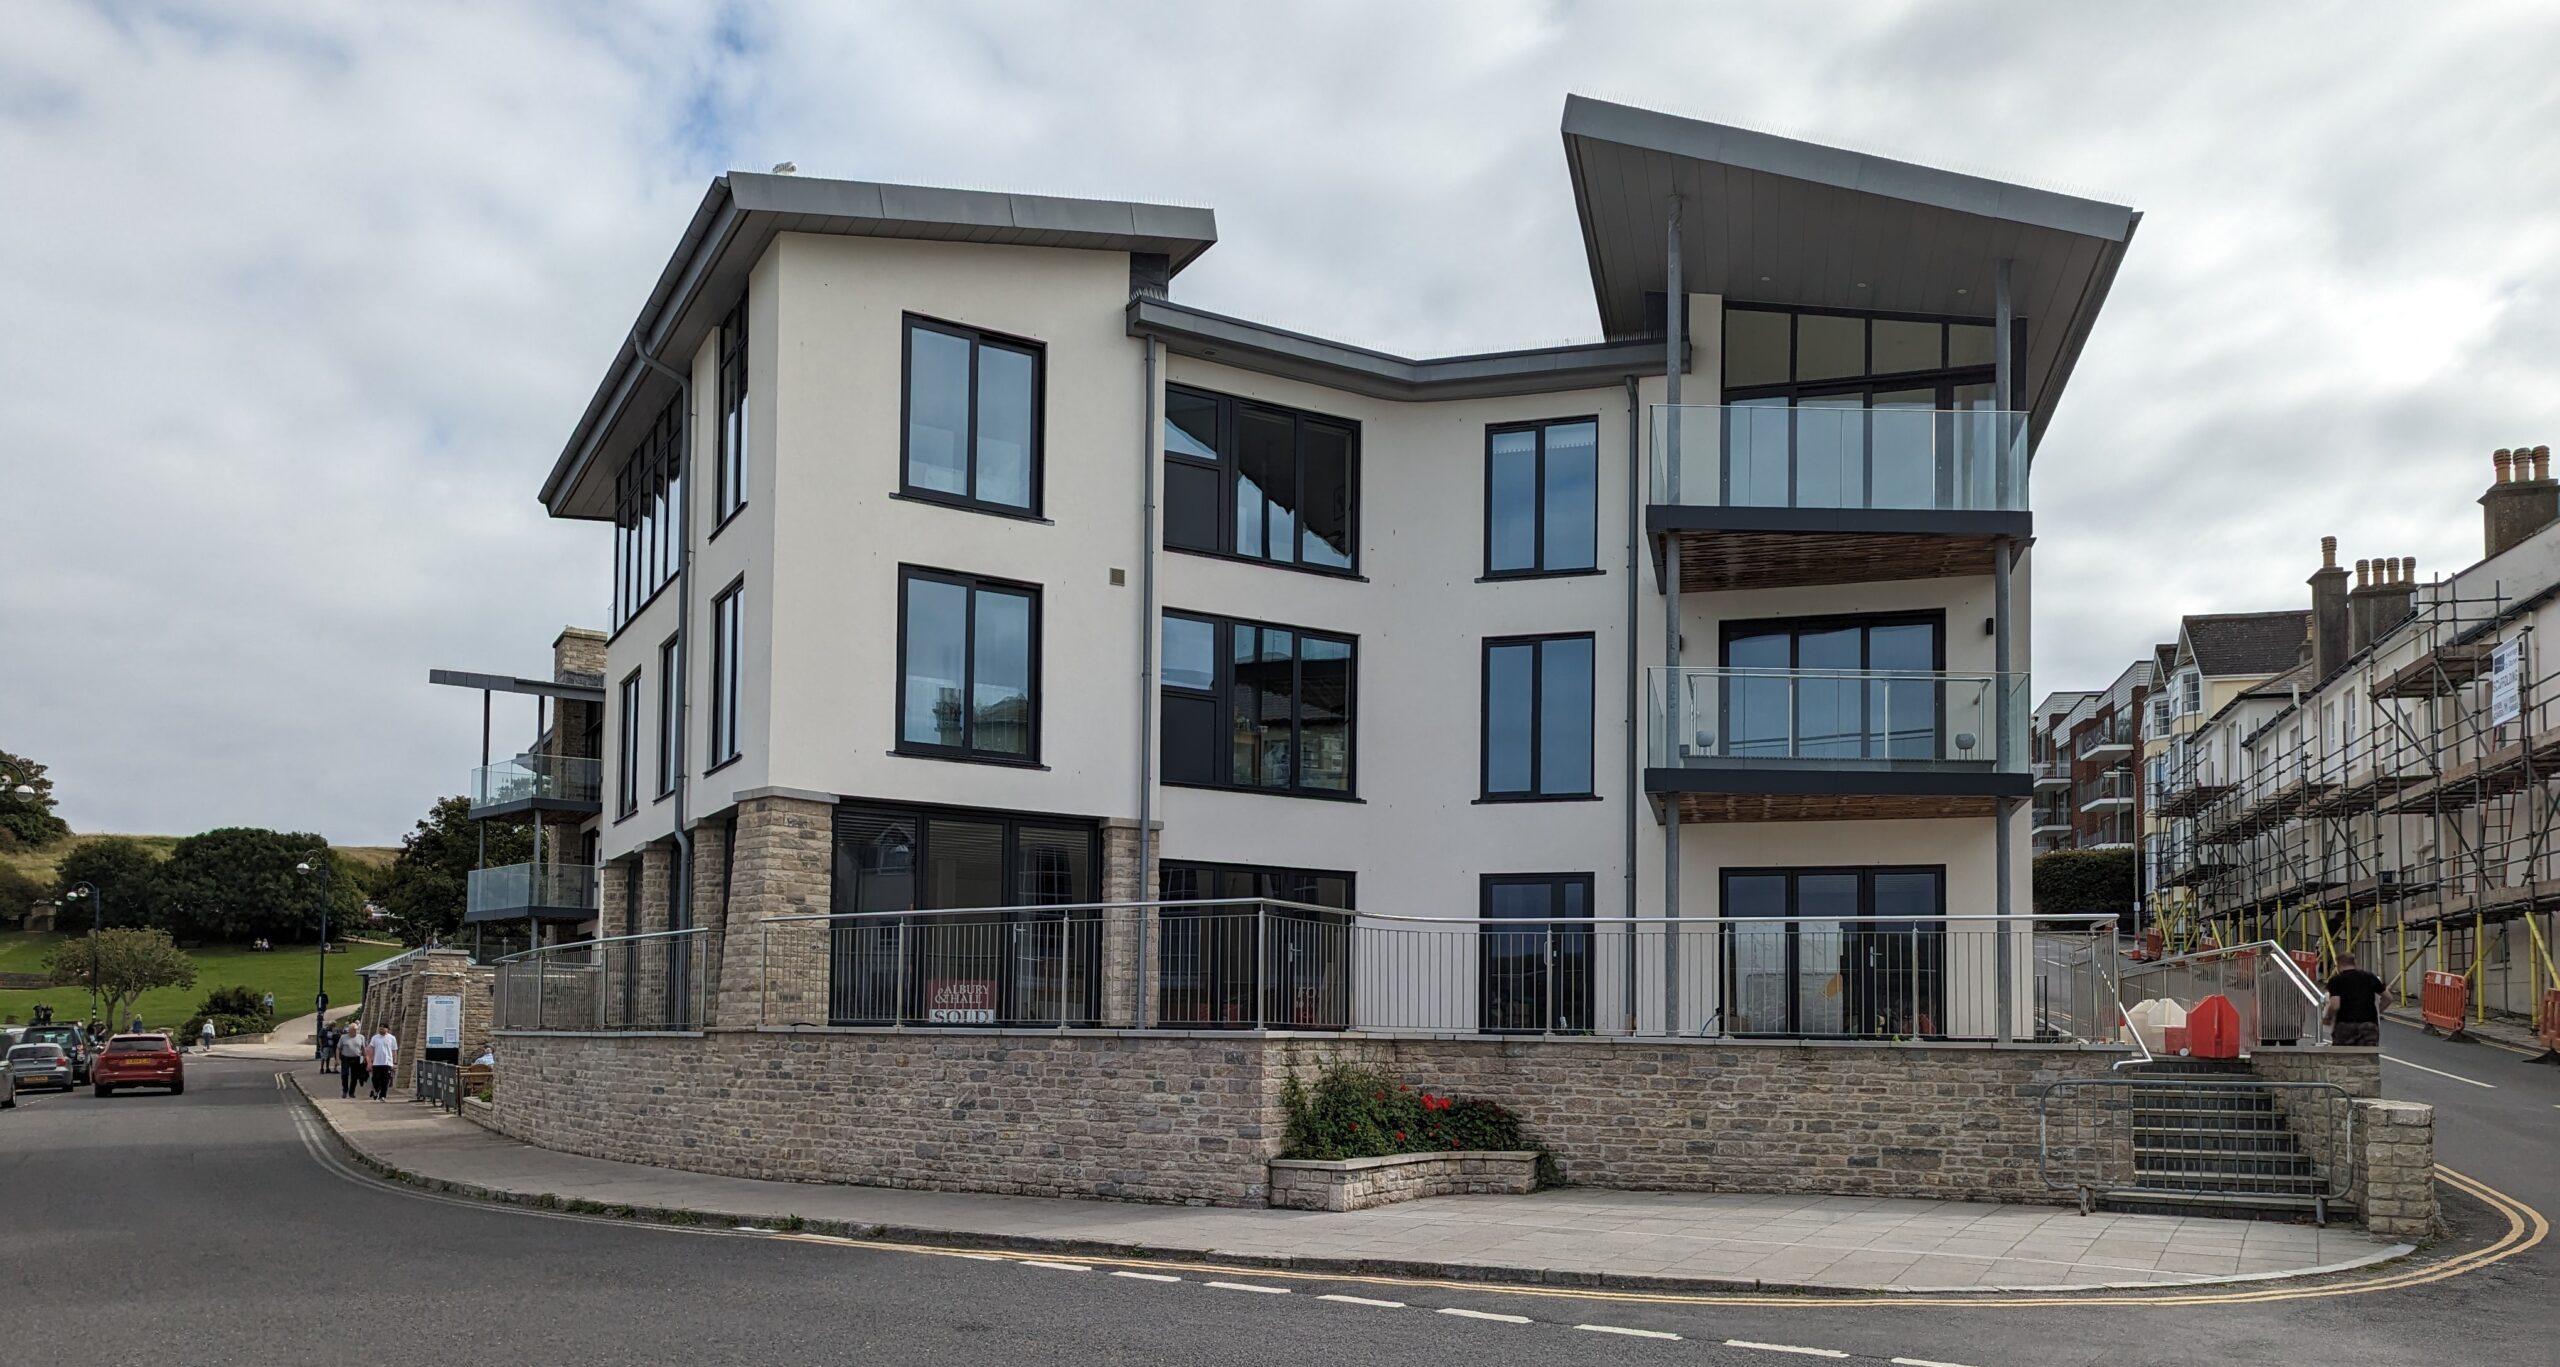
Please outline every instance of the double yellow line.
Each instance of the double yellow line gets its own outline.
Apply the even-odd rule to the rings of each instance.
[[[772,1237],[796,1241],[981,1260],[1073,1262],[1101,1267],[1235,1275],[1270,1280],[1366,1284],[1577,1301],[1753,1307],[1876,1307],[2187,1306],[2267,1303],[2376,1293],[2437,1283],[2519,1255],[2547,1239],[2550,1223],[2539,1211],[2464,1174],[2439,1166],[2434,1170],[2439,1181],[2482,1202],[2506,1220],[2505,1231],[2488,1245],[2437,1262],[2317,1285],[2255,1289],[2087,1294],[2063,1292],[1996,1295],[1663,1292],[1555,1287],[1533,1284],[1324,1272],[1158,1259],[997,1251],[854,1239],[806,1233],[781,1233]]]

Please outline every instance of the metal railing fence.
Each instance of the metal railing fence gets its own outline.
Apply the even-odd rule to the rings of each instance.
[[[758,923],[758,1023],[771,1029],[812,1027],[1333,1031],[1421,1035],[1814,1038],[1888,1043],[2002,1038],[2116,1045],[2120,1038],[2114,916],[2040,922],[2028,917],[1808,916],[1716,919],[1517,917],[1466,919],[1394,916],[1259,898],[782,916]]]
[[[494,1024],[496,1029],[583,1032],[651,1032],[696,1030],[714,1022],[716,966],[710,961],[714,943],[703,929],[695,928],[540,947],[510,955],[495,964]]]
[[[2077,1190],[2085,1213],[2100,1194],[2123,1199],[2202,1197],[2266,1204],[2308,1202],[2317,1221],[2326,1223],[2327,1204],[2353,1192],[2356,1110],[2346,1088],[2329,1082],[2118,1075],[2046,1083],[2038,1095],[2039,1176],[2049,1190]]]
[[[2279,943],[2263,941],[2124,966],[2120,975],[2121,999],[2146,1047],[2154,1053],[2169,1053],[2164,1033],[2209,996],[2219,995],[2229,1000],[2240,1016],[2240,1039],[2244,1049],[2265,1045],[2317,1044],[2323,1039],[2322,1013],[2327,995]],[[2152,1003],[2174,1004],[2175,1012],[2164,1011]]]
[[[414,1096],[416,1100],[431,1103],[450,1111],[460,1111],[461,1093],[458,1064],[421,1059],[413,1064]]]

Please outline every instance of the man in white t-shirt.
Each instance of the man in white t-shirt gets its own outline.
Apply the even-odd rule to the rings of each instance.
[[[341,1076],[342,1098],[353,1099],[367,1070],[366,1040],[358,1021],[348,1021],[337,1039],[338,1066]]]
[[[367,1051],[371,1067],[371,1088],[373,1099],[379,1101],[387,1099],[397,1061],[398,1041],[393,1030],[386,1023],[367,1040]]]

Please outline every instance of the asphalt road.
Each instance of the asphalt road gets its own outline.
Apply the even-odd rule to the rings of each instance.
[[[1568,1361],[1779,1364],[1808,1359],[1755,1344],[1828,1350],[1856,1361],[2011,1367],[2044,1364],[2467,1362],[2539,1367],[2560,1335],[2560,1248],[2550,1242],[2492,1267],[2400,1289],[2324,1295],[2270,1288],[2246,1303],[1996,1306],[1688,1303],[1083,1264],[1052,1267],[717,1231],[664,1230],[431,1197],[354,1172],[274,1076],[277,1063],[192,1061],[187,1096],[32,1095],[0,1118],[0,1227],[16,1267],[0,1361],[61,1364],[541,1363],[546,1367],[669,1363],[1242,1364],[1372,1361],[1476,1367]],[[2440,1160],[2547,1212],[2560,1206],[2560,1072],[2483,1046],[2452,1045],[2391,1031],[2389,1090],[2440,1105]],[[2471,1244],[2505,1227],[2467,1201],[2457,1211]]]

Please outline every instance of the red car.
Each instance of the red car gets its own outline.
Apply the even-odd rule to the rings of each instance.
[[[111,1038],[105,1050],[97,1055],[90,1070],[94,1096],[106,1097],[122,1086],[164,1086],[173,1096],[184,1093],[184,1069],[180,1053],[167,1034],[120,1034]]]

